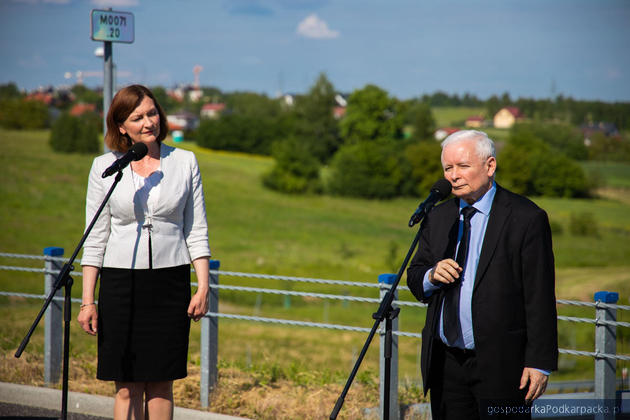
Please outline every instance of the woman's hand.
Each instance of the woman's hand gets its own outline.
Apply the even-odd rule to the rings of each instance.
[[[196,322],[200,320],[208,311],[208,291],[199,290],[192,296],[187,312],[188,316]]]
[[[91,305],[83,306],[80,310],[77,319],[79,323],[84,331],[91,335],[97,335],[98,317],[97,309],[95,304],[89,304]]]

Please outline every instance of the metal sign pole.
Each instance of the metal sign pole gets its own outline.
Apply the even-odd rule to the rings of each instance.
[[[112,54],[113,50],[111,41],[104,41],[104,72],[103,95],[103,137],[107,132],[107,122],[106,124],[107,115],[113,96],[113,58]],[[110,151],[105,142],[102,150],[106,153]]]
[[[107,10],[92,10],[90,19],[91,23],[91,39],[95,41],[104,41],[104,49],[103,53],[104,63],[103,98],[103,111],[104,115],[103,128],[103,135],[105,136],[107,132],[107,127],[106,120],[108,111],[112,101],[114,88],[114,68],[112,42],[134,43],[134,17],[132,13],[126,12],[114,11],[110,8]],[[108,146],[104,144],[104,153],[109,152]]]

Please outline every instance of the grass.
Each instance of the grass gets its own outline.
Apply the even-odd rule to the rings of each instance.
[[[594,174],[596,177],[604,180],[607,187],[619,189],[630,189],[630,165],[619,162],[598,162],[589,161],[581,163],[585,171],[590,174]]]
[[[223,270],[375,282],[379,273],[396,272],[415,234],[405,226],[410,214],[417,206],[419,198],[403,198],[387,201],[352,199],[324,196],[286,196],[262,188],[259,176],[273,165],[269,158],[201,149],[188,142],[177,146],[195,151],[202,171],[213,254]],[[219,336],[221,383],[213,398],[213,411],[259,418],[284,417],[289,411],[297,418],[309,416],[297,408],[316,414],[331,408],[364,341],[365,334],[222,320]],[[41,255],[44,246],[62,246],[69,256],[84,230],[84,205],[87,177],[93,156],[56,154],[47,145],[48,131],[0,131],[0,166],[0,251]],[[630,203],[612,194],[602,194],[602,199],[588,200],[535,198],[560,228],[554,235],[554,249],[557,265],[557,297],[591,301],[595,290],[619,291],[624,305],[630,292],[630,223],[627,218]],[[286,308],[282,297],[221,291],[221,312],[370,327],[376,305],[294,298]],[[0,346],[4,355],[0,362],[0,380],[41,384],[43,329],[39,327],[22,361],[11,357],[42,302],[0,296]],[[77,323],[72,322],[72,390],[111,395],[111,387],[93,382],[96,350],[94,340],[79,331]],[[399,356],[402,400],[408,402],[420,401],[418,357],[420,340],[401,337]],[[378,297],[376,290],[222,276],[221,283],[239,285]],[[194,323],[191,335],[191,377],[177,385],[178,405],[193,406],[198,398],[199,325]],[[43,290],[42,274],[0,270],[0,290],[42,294]],[[593,326],[560,322],[560,347],[593,350]],[[360,394],[378,394],[378,344],[374,342],[355,385]],[[552,380],[592,378],[593,359],[563,356],[561,369]],[[591,213],[599,232],[597,236],[576,236],[570,233],[571,214]],[[423,309],[405,307],[400,316],[400,330],[419,333],[424,319]],[[360,407],[378,405],[372,399],[356,396],[346,402],[349,412],[357,413]],[[594,318],[592,309],[560,306],[561,314]],[[41,262],[3,258],[0,264],[41,266]],[[628,354],[627,336],[620,335],[618,352]],[[80,279],[76,279],[73,296],[81,296]],[[403,298],[411,300],[409,293],[401,292]],[[614,174],[602,170],[606,179]]]
[[[463,127],[467,118],[474,116],[484,116],[487,118],[486,114],[487,112],[484,107],[452,107],[446,106],[444,107],[432,107],[431,110],[437,127],[445,127],[450,126]]]
[[[467,118],[473,116],[481,115],[485,116],[486,120],[490,120],[493,118],[486,116],[487,112],[485,108],[481,107],[432,107],[431,110],[436,123],[436,128],[447,127],[452,127],[465,128],[465,123]],[[490,126],[479,128],[488,134],[488,136],[496,142],[498,151],[507,139],[510,131],[506,129],[498,129]]]

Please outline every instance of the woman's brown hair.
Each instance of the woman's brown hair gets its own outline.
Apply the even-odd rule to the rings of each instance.
[[[167,120],[164,112],[151,91],[143,85],[131,85],[122,89],[114,96],[108,112],[106,121],[107,125],[107,132],[105,138],[105,143],[109,149],[120,152],[126,152],[132,145],[131,139],[126,135],[121,134],[119,129],[120,125],[124,123],[132,112],[137,108],[146,96],[152,99],[158,111],[160,122],[160,130],[156,141],[160,142],[165,138],[168,132]]]

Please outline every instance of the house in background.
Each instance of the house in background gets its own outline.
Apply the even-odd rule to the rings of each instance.
[[[88,112],[96,112],[96,108],[95,104],[87,103],[77,103],[72,107],[70,111],[69,110],[70,115],[76,116],[80,116]]]
[[[473,128],[479,128],[484,126],[484,117],[482,116],[472,116],[468,118],[467,117],[465,124],[466,127]]]
[[[344,117],[346,112],[346,107],[340,106],[336,106],[333,108],[333,112],[334,118],[338,120]]]
[[[347,99],[345,95],[339,93],[335,95],[335,105],[333,109],[333,114],[335,119],[340,119],[344,117],[346,112],[347,106]]]
[[[225,108],[225,103],[211,103],[203,105],[202,110],[201,108],[200,114],[201,118],[205,118],[214,119],[218,118]]]
[[[199,124],[199,118],[195,115],[186,111],[181,113],[167,115],[167,121],[169,130],[185,130],[183,131],[193,130],[197,128]]]
[[[511,128],[515,123],[523,118],[523,117],[518,107],[504,107],[497,112],[494,117],[493,122],[495,128]]]
[[[584,140],[584,143],[587,147],[592,145],[592,138],[595,134],[600,133],[607,137],[616,137],[619,135],[619,131],[614,123],[602,122],[593,122],[595,123],[582,124],[580,128],[582,132]]]
[[[449,135],[460,130],[459,128],[451,127],[444,127],[435,131],[434,136],[434,137],[437,141],[441,141],[443,140]]]

